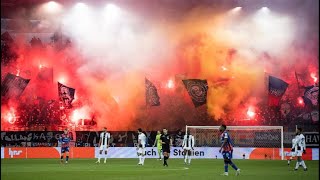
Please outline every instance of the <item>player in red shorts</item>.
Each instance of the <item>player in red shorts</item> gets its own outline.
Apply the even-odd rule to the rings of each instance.
[[[230,164],[236,171],[236,175],[239,175],[240,173],[240,169],[232,162],[232,158],[233,148],[232,141],[229,134],[226,129],[226,125],[221,125],[219,129],[222,133],[220,136],[220,137],[222,144],[220,149],[219,152],[222,153],[224,160],[224,165],[225,171],[223,175],[228,176],[228,164]]]
[[[66,155],[66,159],[65,163],[67,164],[69,159],[69,144],[71,139],[68,132],[68,129],[65,129],[63,134],[60,136],[59,141],[61,144],[61,163],[63,163],[63,158],[65,153]]]

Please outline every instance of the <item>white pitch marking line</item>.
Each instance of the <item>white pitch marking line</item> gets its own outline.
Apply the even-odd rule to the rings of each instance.
[[[185,167],[182,169],[161,169],[164,170],[188,170],[190,168]]]

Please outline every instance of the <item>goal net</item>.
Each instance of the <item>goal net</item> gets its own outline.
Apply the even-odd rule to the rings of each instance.
[[[233,154],[233,158],[240,159],[279,159],[284,160],[283,145],[283,126],[227,126],[227,130],[232,140],[234,149]],[[214,153],[219,154],[218,152],[221,146],[220,134],[219,129],[220,126],[186,126],[186,133],[189,132],[194,136],[195,140],[195,147],[204,147],[202,148],[212,147]]]

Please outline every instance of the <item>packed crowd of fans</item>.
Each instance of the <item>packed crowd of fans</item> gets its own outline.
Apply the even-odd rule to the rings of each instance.
[[[292,127],[296,125],[303,126],[309,124],[318,124],[318,120],[313,119],[310,111],[306,111],[303,106],[291,105],[287,113],[281,113],[280,107],[275,108],[264,105],[258,105],[254,118],[244,119],[246,120],[232,119],[214,119],[213,117],[209,116],[206,109],[202,111],[199,110],[199,114],[196,115],[197,121],[196,123],[204,123],[206,125],[219,125],[223,123],[236,126],[245,125],[278,125]],[[53,100],[45,100],[38,96],[36,101],[33,103],[20,103],[15,115],[14,120],[9,123],[17,127],[21,127],[30,130],[35,127],[40,126],[56,131],[58,126],[68,126],[71,122],[68,112],[60,107],[59,101]],[[18,56],[14,50],[15,46],[16,46],[13,40],[8,36],[1,39],[1,66],[9,66],[17,60]],[[45,48],[46,46],[39,38],[33,37],[30,42],[30,48]],[[85,120],[83,124],[80,120],[80,124],[91,127],[97,125],[93,117],[93,119]],[[61,43],[57,34],[52,37],[52,43]],[[70,40],[67,40],[63,46],[64,48],[70,46]],[[183,111],[183,107],[176,108],[176,106],[170,109],[174,109]],[[2,81],[5,74],[1,73]],[[185,124],[181,124],[181,129]]]

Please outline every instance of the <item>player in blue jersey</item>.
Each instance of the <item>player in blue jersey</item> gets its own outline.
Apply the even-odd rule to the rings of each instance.
[[[65,153],[66,155],[66,159],[65,163],[68,163],[69,157],[69,144],[71,139],[68,132],[68,129],[65,129],[63,134],[60,136],[59,141],[61,144],[61,163],[63,163],[63,158]]]
[[[219,129],[222,134],[220,136],[221,142],[222,144],[220,149],[219,152],[222,153],[224,160],[224,165],[225,171],[223,175],[228,176],[228,166],[229,164],[233,167],[232,168],[236,170],[236,175],[238,176],[240,173],[240,169],[232,162],[233,144],[229,134],[228,133],[226,129],[226,125],[221,125]]]

